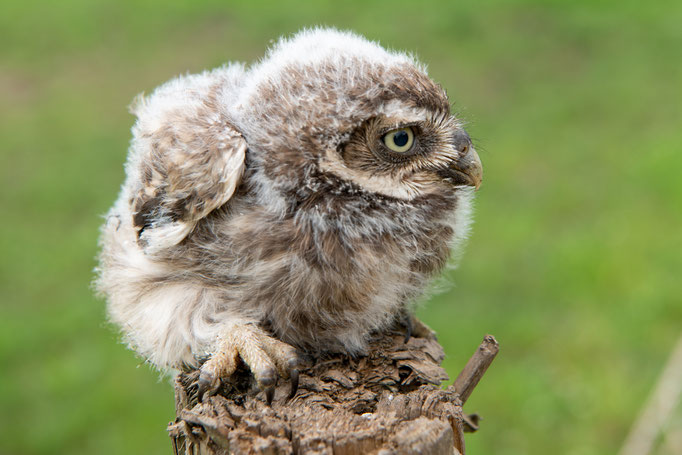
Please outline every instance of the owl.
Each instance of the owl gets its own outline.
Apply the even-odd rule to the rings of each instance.
[[[200,74],[177,77],[135,101],[131,109],[137,117],[125,169],[127,177],[102,229],[96,288],[107,300],[108,316],[120,327],[129,346],[161,370],[200,368],[199,396],[214,392],[243,362],[270,402],[277,379],[290,380],[293,393],[296,389],[301,355],[334,352],[361,355],[369,340],[412,312],[413,304],[428,283],[445,266],[452,249],[457,253],[469,230],[472,198],[482,179],[482,165],[460,120],[452,114],[446,92],[428,77],[425,67],[409,54],[390,51],[353,33],[321,28],[305,30],[274,45],[260,62],[248,67],[234,63]]]

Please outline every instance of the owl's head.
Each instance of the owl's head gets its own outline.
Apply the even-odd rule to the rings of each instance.
[[[410,200],[434,193],[453,193],[464,187],[479,187],[482,175],[481,164],[469,138],[458,119],[450,113],[450,103],[444,90],[429,78],[423,65],[407,54],[388,51],[376,44],[356,35],[331,29],[313,29],[304,31],[275,45],[261,62],[248,71],[234,107],[236,122],[247,141],[252,160],[261,163],[267,178],[282,188],[314,187],[319,179],[335,178],[363,191],[403,200]]]

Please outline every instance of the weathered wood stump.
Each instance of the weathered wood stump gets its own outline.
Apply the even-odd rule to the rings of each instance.
[[[453,385],[443,389],[439,385],[449,377],[440,365],[444,357],[443,349],[428,331],[424,336],[411,338],[405,343],[404,336],[395,334],[373,341],[366,356],[354,358],[342,355],[332,355],[310,360],[310,366],[301,371],[299,391],[288,401],[289,381],[280,381],[271,406],[267,405],[264,394],[253,386],[251,376],[245,368],[221,387],[218,394],[199,403],[196,398],[198,371],[180,374],[176,380],[176,420],[167,426],[176,454],[326,454],[343,455],[366,454],[464,454],[463,432],[477,430],[477,417],[466,417],[462,412],[462,399],[466,400],[497,352],[497,343],[491,335],[486,338]]]

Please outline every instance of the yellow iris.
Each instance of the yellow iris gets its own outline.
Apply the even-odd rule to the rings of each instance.
[[[383,137],[384,144],[391,150],[398,153],[403,153],[410,150],[414,142],[414,134],[411,128],[400,128],[386,133]]]

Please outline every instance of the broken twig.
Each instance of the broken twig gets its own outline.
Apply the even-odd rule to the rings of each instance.
[[[495,338],[491,335],[486,335],[477,350],[470,359],[453,384],[454,390],[458,393],[463,404],[466,402],[483,375],[493,361],[499,350],[499,345]]]

